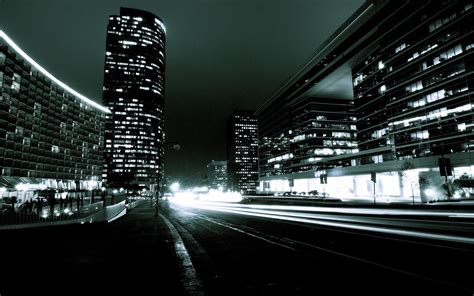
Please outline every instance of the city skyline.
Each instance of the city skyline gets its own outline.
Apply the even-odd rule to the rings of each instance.
[[[186,172],[193,172],[191,178],[198,182],[204,176],[206,163],[211,159],[225,159],[225,121],[233,109],[244,108],[255,109],[262,103],[303,64],[315,49],[361,5],[364,1],[294,1],[290,4],[283,1],[272,2],[272,7],[266,1],[231,1],[220,3],[209,1],[199,4],[184,1],[173,4],[166,2],[153,3],[146,1],[111,1],[71,3],[52,1],[37,3],[7,0],[0,3],[0,26],[20,46],[29,50],[32,57],[60,79],[68,82],[79,92],[101,103],[102,79],[107,17],[113,14],[122,6],[146,10],[159,15],[163,20],[167,29],[167,70],[165,116],[165,130],[168,141],[178,141],[183,149],[179,151],[168,150],[165,157],[165,168],[172,177],[180,178],[178,169],[184,167]],[[212,147],[207,147],[210,140],[217,144]]]

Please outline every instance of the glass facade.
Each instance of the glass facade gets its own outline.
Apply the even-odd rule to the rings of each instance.
[[[325,42],[307,64],[302,68],[257,111],[259,122],[259,175],[261,191],[289,191],[294,186],[304,191],[325,189],[322,176],[335,180],[347,176],[348,189],[342,194],[353,195],[365,188],[371,188],[370,173],[384,174],[386,185],[382,186],[382,178],[377,185],[377,193],[398,196],[415,195],[424,199],[419,181],[432,170],[439,175],[438,158],[451,158],[453,176],[442,180],[430,178],[431,183],[469,183],[460,181],[473,179],[474,139],[473,87],[474,83],[474,9],[472,0],[455,1],[368,1]],[[463,188],[458,195],[467,196],[473,189]],[[345,79],[351,79],[349,84],[341,84]],[[462,172],[462,177],[454,176],[455,172]]]
[[[435,155],[474,151],[473,123],[473,100],[474,36],[472,32],[474,20],[471,1],[448,1],[443,3],[427,5],[414,4],[402,6],[397,13],[379,27],[382,35],[379,41],[380,46],[353,68],[353,77],[355,101],[358,118],[358,133],[359,149],[366,150],[383,147],[391,147],[390,153],[381,154],[382,161],[406,159]],[[365,158],[360,164],[374,163],[374,159]]]
[[[258,182],[258,148],[257,125],[257,120],[253,111],[234,111],[228,119],[227,125],[228,137],[227,136],[228,162],[228,183],[229,189],[245,194],[255,194]]]
[[[103,160],[104,132],[105,117],[108,110],[76,92],[57,79],[34,61],[4,33],[0,30],[0,170],[2,186],[11,187],[20,184],[34,184],[56,189],[73,190],[86,189],[90,188],[89,181],[94,181],[95,187],[100,186]]]
[[[313,97],[303,97],[302,99],[287,105],[288,126],[277,134],[261,137],[259,170],[261,176],[283,175],[321,168],[321,160],[333,156],[357,152],[355,119],[353,102],[348,100]],[[272,120],[261,122],[262,128],[271,126]],[[347,161],[343,165],[351,165]]]
[[[121,8],[119,16],[110,16],[107,32],[103,95],[104,103],[113,112],[107,117],[105,135],[105,153],[104,178],[109,180],[114,173],[119,174],[127,173],[133,179],[128,182],[138,185],[142,189],[148,188],[152,190],[159,182],[163,172],[163,150],[164,134],[163,130],[165,57],[165,28],[160,18],[148,12],[129,8]]]

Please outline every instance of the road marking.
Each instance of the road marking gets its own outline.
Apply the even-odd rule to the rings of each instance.
[[[390,266],[370,260],[359,257],[354,256],[337,251],[326,248],[303,242],[296,240],[285,238],[284,240],[288,242],[292,242],[298,245],[304,246],[325,252],[351,260],[379,267],[380,268],[385,269],[403,274],[431,282],[457,288],[462,290],[469,291],[469,289],[463,286],[458,285],[458,284],[442,280],[439,280],[405,270]]]
[[[201,216],[200,218],[207,221],[221,226],[250,236],[281,247],[297,252],[301,252],[306,253],[300,248],[303,246],[325,252],[351,260],[374,266],[413,277],[440,284],[457,288],[458,289],[467,290],[466,288],[457,284],[441,280],[437,280],[426,276],[414,273],[394,267],[386,265],[373,261],[343,253],[337,251],[295,240],[285,237],[283,239],[270,235],[264,235],[269,238],[262,237],[263,233],[256,231],[259,235],[254,234],[226,224],[219,222],[212,218]],[[294,248],[283,243],[288,243],[296,247]]]
[[[202,219],[207,221],[221,226],[247,235],[264,241],[268,243],[282,247],[293,251],[298,252],[299,251],[291,247],[269,239],[263,237],[246,231],[240,229],[223,223],[215,221],[215,220],[210,218],[204,217],[199,217]]]
[[[348,222],[331,221],[327,221],[308,218],[295,216],[283,215],[272,213],[268,214],[264,212],[260,213],[238,210],[239,209],[223,208],[201,207],[201,208],[209,210],[231,213],[256,217],[284,220],[284,221],[288,221],[304,223],[326,226],[347,228],[349,229],[384,233],[385,234],[391,234],[401,236],[408,236],[434,240],[441,240],[469,244],[474,244],[474,238],[456,235],[442,234],[412,230],[406,230],[389,227],[375,226],[359,224],[352,224]]]
[[[183,286],[185,295],[195,295],[200,296],[204,295],[203,290],[202,283],[198,277],[189,255],[189,254],[182,239],[174,225],[164,216],[162,214],[158,215],[163,219],[167,226],[173,238],[176,253],[178,258],[180,262],[181,276],[181,282]]]

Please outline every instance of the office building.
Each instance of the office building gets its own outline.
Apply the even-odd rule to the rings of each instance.
[[[258,182],[258,148],[257,125],[257,120],[253,111],[234,111],[230,116],[227,122],[227,130],[228,184],[230,190],[238,192],[242,194],[255,194]]]
[[[222,190],[226,190],[228,186],[227,181],[227,161],[216,161],[212,160],[207,166],[208,176],[207,174],[208,180],[208,187],[211,189]]]
[[[130,176],[129,183],[137,185],[141,189],[156,190],[163,173],[163,152],[164,133],[163,129],[164,109],[165,61],[165,27],[161,19],[154,14],[141,10],[126,8],[120,8],[120,15],[110,16],[107,31],[103,94],[104,104],[113,112],[106,118],[105,139],[105,154],[104,179],[110,181],[111,176],[124,175]]]
[[[457,188],[457,196],[472,196],[472,188],[461,185],[474,177],[473,91],[474,39],[472,32],[474,25],[472,1],[387,1],[368,1],[327,40],[307,63],[257,111],[259,121],[260,163],[260,190],[264,192],[290,191],[294,187],[296,191],[329,190],[333,196],[356,197],[380,196],[390,198],[410,198],[423,201],[430,199],[428,192],[440,199],[454,197],[453,191],[445,195],[442,188],[448,183]],[[346,125],[347,130],[329,131],[333,140],[343,140],[344,151],[329,153],[324,157],[315,155],[311,165],[303,166],[298,163],[300,145],[294,143],[298,123],[294,119],[294,105],[306,100],[316,105],[323,98],[335,104],[353,105],[339,109],[348,115],[336,124]],[[315,107],[319,114],[309,115],[313,121],[333,113],[324,106]],[[445,169],[440,163],[442,158],[448,158],[452,166],[449,170],[449,179],[442,176]],[[327,186],[320,175],[328,176],[328,182],[339,186]],[[333,125],[333,121],[328,118],[319,123]],[[295,111],[304,118],[307,110]],[[335,139],[336,134],[346,139]],[[312,148],[310,143],[301,148]]]
[[[103,159],[104,131],[105,115],[109,113],[108,109],[80,94],[55,77],[32,59],[7,36],[4,32],[0,30],[0,186],[3,192],[14,190],[19,191],[16,196],[32,198],[33,191],[44,189],[65,190],[84,190],[100,188]]]

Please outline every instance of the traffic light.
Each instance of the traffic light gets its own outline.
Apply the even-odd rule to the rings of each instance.
[[[376,173],[375,172],[371,172],[371,181],[375,183],[376,183]]]
[[[439,165],[440,175],[443,176],[452,176],[452,166],[449,158],[440,158],[439,161]]]

